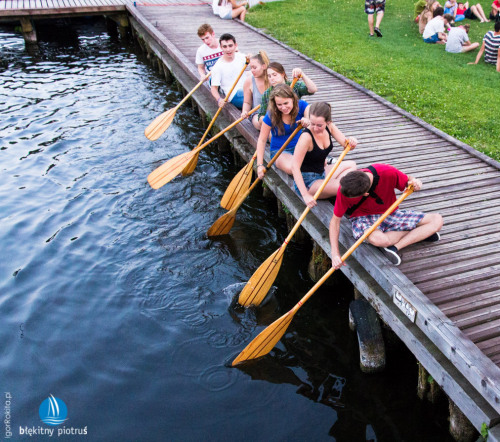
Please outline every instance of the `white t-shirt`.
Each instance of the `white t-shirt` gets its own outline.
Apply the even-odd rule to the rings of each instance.
[[[212,75],[211,86],[220,86],[226,96],[236,79],[242,70],[246,62],[246,58],[241,52],[236,52],[233,62],[226,62],[222,57],[218,60],[212,69]],[[242,90],[244,81],[246,77],[246,71],[241,77],[228,100],[230,102],[238,90]]]
[[[213,67],[217,61],[223,54],[219,44],[215,49],[210,48],[207,44],[202,44],[198,49],[196,53],[195,63],[198,65],[205,64],[205,72],[207,73],[212,70]]]
[[[422,35],[423,39],[426,39],[431,37],[435,34],[439,32],[444,32],[444,20],[442,16],[437,16],[430,20],[427,24]]]
[[[468,35],[464,28],[459,27],[455,27],[450,29],[448,36],[446,45],[445,50],[452,53],[461,53],[462,51],[463,43],[469,41]]]

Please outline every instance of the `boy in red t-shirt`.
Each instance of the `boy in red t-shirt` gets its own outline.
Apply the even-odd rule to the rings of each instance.
[[[375,164],[365,169],[350,172],[341,179],[340,186],[336,199],[333,216],[330,223],[330,235],[332,262],[332,266],[338,269],[343,265],[339,251],[338,242],[341,218],[345,213],[352,223],[353,235],[355,239],[361,237],[396,200],[395,189],[402,191],[411,183],[416,191],[420,190],[422,185],[421,181],[405,174],[392,166],[385,164]],[[443,224],[442,216],[436,213],[428,214],[411,210],[404,210],[396,208],[368,238],[368,242],[375,246],[384,248],[385,253],[393,264],[398,265],[402,262],[398,251],[409,245],[423,240],[432,241],[438,241],[440,237],[438,232]]]

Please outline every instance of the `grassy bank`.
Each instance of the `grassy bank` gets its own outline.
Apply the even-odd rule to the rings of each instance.
[[[497,160],[500,160],[500,121],[499,112],[495,107],[500,96],[500,75],[493,65],[487,65],[482,61],[477,65],[466,65],[476,59],[477,51],[466,54],[446,54],[444,46],[424,44],[413,19],[413,0],[387,0],[385,16],[381,26],[384,38],[369,38],[367,20],[363,0],[288,0],[280,2],[274,2],[253,8],[247,16],[248,22],[347,77],[355,81],[427,122]],[[483,35],[494,27],[492,22],[481,24],[476,20],[465,20],[471,24],[470,40],[481,42]],[[482,1],[483,8],[488,15],[490,2]]]

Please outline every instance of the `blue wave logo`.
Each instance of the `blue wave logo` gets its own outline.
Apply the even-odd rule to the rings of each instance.
[[[65,403],[60,399],[55,397],[51,394],[47,399],[42,402],[39,408],[39,414],[40,418],[45,424],[54,426],[59,425],[64,422],[67,418],[68,411]]]

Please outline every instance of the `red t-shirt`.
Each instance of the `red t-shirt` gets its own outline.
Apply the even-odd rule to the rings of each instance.
[[[494,6],[495,4],[495,7],[500,8],[500,0],[495,0],[493,3]]]
[[[382,214],[396,201],[396,197],[394,189],[404,190],[408,181],[408,176],[394,167],[387,164],[372,164],[380,177],[379,182],[374,191],[382,200],[384,204],[378,204],[375,198],[370,196],[351,214],[351,218],[360,216],[364,216],[378,214]],[[339,187],[334,208],[334,215],[338,217],[342,217],[348,209],[358,203],[364,197],[349,198],[343,195]],[[371,173],[368,169],[361,169],[361,171]]]

